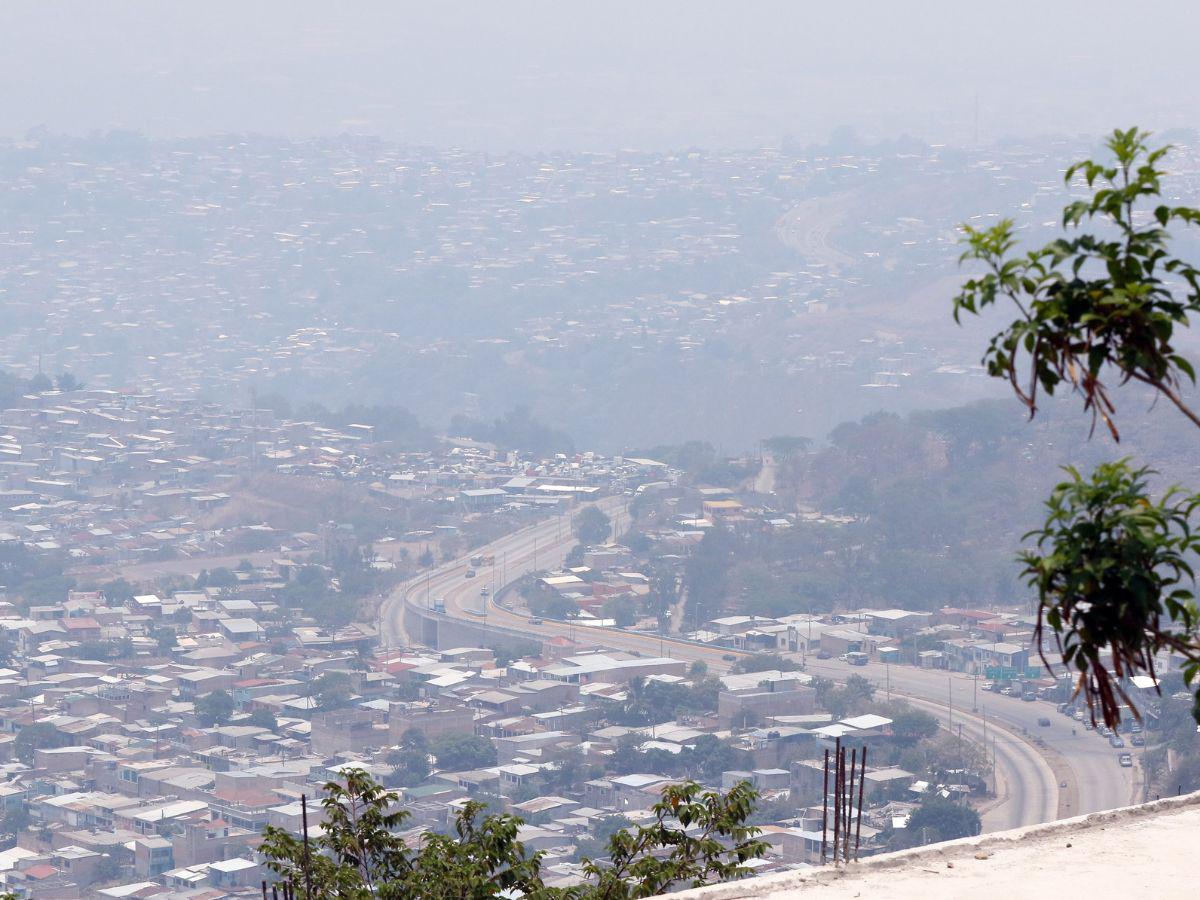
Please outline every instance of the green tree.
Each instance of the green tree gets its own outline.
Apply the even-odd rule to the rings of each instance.
[[[610,814],[602,817],[593,824],[590,837],[579,841],[576,846],[575,861],[581,861],[586,858],[596,858],[602,856],[607,848],[612,836],[618,831],[631,828],[634,824],[631,820],[620,814]]]
[[[208,572],[208,586],[222,588],[235,587],[238,583],[237,575],[233,571],[226,567],[219,567]]]
[[[556,592],[550,589],[537,592],[529,601],[529,606],[534,615],[555,619],[568,619],[576,617],[579,613],[579,607],[571,600],[561,596]]]
[[[389,786],[402,787],[413,787],[422,783],[430,777],[431,769],[427,751],[416,749],[400,749],[388,754],[387,761],[392,768],[388,782]]]
[[[131,599],[135,596],[135,591],[132,585],[124,579],[118,579],[101,585],[100,588],[108,602],[113,605],[120,605]]]
[[[318,708],[324,711],[339,709],[348,706],[353,696],[353,688],[350,676],[342,672],[326,672],[312,682],[311,691],[312,696],[316,699]]]
[[[569,569],[583,566],[585,558],[586,548],[582,543],[576,543],[568,552],[564,558],[564,567]]]
[[[106,853],[102,855],[97,865],[96,873],[97,881],[102,884],[116,880],[122,875],[122,867],[120,863],[114,855]]]
[[[216,690],[197,699],[194,704],[195,713],[202,726],[207,727],[227,724],[235,708],[235,703],[232,697],[223,690]]]
[[[575,746],[560,750],[553,750],[544,755],[544,761],[554,764],[549,768],[544,769],[539,773],[541,786],[545,793],[554,794],[576,795],[581,794],[584,782],[602,775],[603,771],[586,763],[583,752]]]
[[[985,274],[967,281],[954,302],[954,315],[982,314],[987,307],[1006,304],[1016,315],[990,342],[983,359],[989,375],[1006,380],[1032,416],[1038,409],[1038,393],[1065,388],[1079,395],[1094,427],[1101,421],[1116,441],[1120,439],[1110,381],[1142,383],[1170,402],[1197,427],[1200,417],[1183,399],[1182,386],[1195,381],[1194,367],[1175,347],[1175,334],[1200,308],[1200,271],[1170,252],[1169,225],[1200,224],[1200,210],[1154,202],[1161,196],[1162,160],[1169,148],[1149,149],[1145,131],[1117,129],[1107,141],[1111,164],[1085,160],[1066,169],[1068,184],[1080,175],[1090,194],[1063,209],[1064,230],[1100,222],[1100,231],[1062,238],[1020,255],[1011,219],[981,230],[966,226],[964,261],[981,264]],[[1200,499],[1174,491],[1155,503],[1146,489],[1147,470],[1122,461],[1101,466],[1089,479],[1072,470],[1050,498],[1046,525],[1034,532],[1037,547],[1023,554],[1024,574],[1039,596],[1038,642],[1048,628],[1061,647],[1065,663],[1075,670],[1094,721],[1097,709],[1110,727],[1119,723],[1123,679],[1142,672],[1153,675],[1155,654],[1168,650],[1183,658],[1185,682],[1192,686],[1200,669],[1200,638],[1189,556],[1195,549],[1191,520]],[[1200,696],[1192,709],[1200,721]]]
[[[684,569],[684,580],[686,585],[688,618],[692,627],[698,628],[701,624],[720,612],[725,603],[729,582],[729,573],[734,564],[738,547],[733,534],[725,527],[715,527],[708,530],[688,559]]]
[[[56,381],[58,390],[68,392],[84,389],[84,383],[71,373],[64,371],[58,375]]]
[[[818,678],[813,682],[817,703],[837,720],[862,711],[873,701],[875,687],[868,680],[858,675],[850,675],[844,685],[838,685],[830,679]]]
[[[23,804],[10,808],[4,813],[2,826],[5,833],[12,834],[16,834],[26,829],[32,820],[27,806]]]
[[[752,655],[740,657],[731,667],[731,673],[746,673],[772,671],[796,671],[800,669],[800,664],[773,653],[757,653]]]
[[[1191,589],[1183,585],[1193,582],[1192,560],[1200,545],[1200,533],[1193,533],[1192,517],[1200,501],[1172,488],[1159,501],[1149,498],[1146,483],[1150,471],[1123,460],[1098,466],[1089,479],[1068,467],[1069,480],[1058,484],[1047,503],[1049,514],[1045,525],[1031,533],[1037,539],[1035,548],[1021,553],[1027,579],[1038,589],[1041,613],[1035,635],[1038,644],[1046,626],[1055,634],[1065,665],[1078,669],[1094,716],[1097,705],[1106,722],[1118,722],[1121,703],[1134,705],[1122,686],[1123,679],[1138,671],[1154,672],[1154,655],[1166,648],[1194,661],[1183,670],[1189,683],[1195,678],[1200,649],[1196,641],[1197,614]],[[1183,629],[1179,633],[1163,627],[1168,621]],[[1195,713],[1200,720],[1200,697]]]
[[[401,738],[401,748],[409,750],[417,750],[425,752],[429,752],[429,741],[427,736],[424,731],[416,727],[411,727],[404,732]]]
[[[452,771],[473,770],[495,765],[497,758],[496,748],[489,738],[471,734],[449,734],[441,736],[434,740],[432,747],[439,768]]]
[[[582,544],[587,545],[600,544],[607,540],[612,531],[611,520],[605,513],[595,506],[587,506],[574,516],[572,520],[572,528],[575,535]]]
[[[736,879],[748,873],[743,863],[761,857],[769,846],[756,838],[759,828],[746,824],[758,794],[744,781],[725,794],[706,791],[691,782],[666,788],[660,801],[653,806],[654,819],[650,825],[612,833],[605,864],[586,859],[583,870],[596,884],[576,896],[608,900],[653,897],[681,887],[699,887],[709,883]]]
[[[272,732],[278,731],[278,722],[275,716],[269,710],[263,709],[257,709],[250,713],[248,718],[246,724],[267,729]]]
[[[169,653],[176,645],[176,633],[175,629],[169,626],[164,626],[153,629],[150,636],[155,640],[159,652],[163,654]]]
[[[625,628],[631,627],[637,622],[637,610],[635,602],[627,596],[619,596],[606,601],[602,607],[603,615],[608,618],[612,618],[618,627]]]
[[[892,732],[895,739],[899,742],[911,744],[934,737],[938,732],[938,721],[932,714],[916,709],[909,704],[898,700],[887,706],[882,713],[892,719]]]
[[[905,829],[896,833],[892,843],[894,849],[940,842],[979,835],[981,828],[981,822],[978,812],[966,805],[935,794],[926,797],[911,815]]]
[[[361,771],[351,770],[344,783],[328,782],[322,804],[324,823],[320,833],[306,841],[274,826],[266,826],[260,851],[279,884],[287,884],[298,898],[336,897],[357,900],[443,900],[521,895],[532,900],[619,900],[654,896],[675,889],[737,878],[747,874],[746,862],[763,856],[768,846],[756,838],[758,829],[747,824],[757,794],[744,782],[725,794],[704,791],[693,783],[665,788],[649,825],[629,828],[613,827],[603,860],[584,859],[582,866],[591,883],[567,888],[546,887],[541,872],[542,853],[528,853],[516,837],[522,820],[505,814],[479,817],[483,804],[468,802],[455,822],[453,835],[426,834],[418,850],[410,850],[398,834],[410,814],[396,808],[399,799]]]
[[[67,738],[63,735],[51,724],[37,721],[20,729],[17,734],[14,745],[17,758],[22,762],[30,766],[33,762],[35,750],[60,747],[67,745]]]
[[[728,743],[709,733],[698,737],[691,746],[680,754],[685,758],[681,761],[689,772],[707,781],[719,781],[723,772],[741,769],[753,762],[747,753],[737,750]]]

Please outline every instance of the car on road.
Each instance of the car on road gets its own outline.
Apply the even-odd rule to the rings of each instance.
[[[1135,747],[1140,747],[1145,746],[1145,738],[1140,734],[1134,734],[1130,739],[1131,745]]]
[[[721,658],[723,661],[730,662],[736,661],[737,657],[733,654],[724,654]]]
[[[1133,767],[1133,762],[1132,757],[1129,753],[1124,753],[1119,756],[1119,764],[1123,767]]]
[[[1117,749],[1124,748],[1125,744],[1124,740],[1120,737],[1114,734],[1109,737],[1110,746]]]
[[[476,577],[476,573],[474,569],[468,568],[465,573],[465,578],[472,578]]]
[[[817,656],[818,660],[828,660],[832,658],[832,654],[827,650],[821,649],[823,650],[818,651]]]
[[[543,619],[539,617],[534,617],[529,620],[530,624],[535,625],[540,625],[544,623]]]
[[[487,596],[490,594],[490,590],[488,586],[480,587],[480,596]]]
[[[1028,693],[1024,693],[1021,697],[1022,700],[1026,702],[1033,702],[1038,699],[1035,693],[1030,692]]]
[[[1050,727],[1051,723],[1049,718],[1043,717],[1038,719],[1038,725],[1041,727]]]

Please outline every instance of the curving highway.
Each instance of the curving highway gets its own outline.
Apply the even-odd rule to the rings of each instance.
[[[963,674],[873,663],[864,668],[853,668],[836,660],[820,661],[809,658],[806,671],[842,680],[853,672],[867,677],[884,693],[888,689],[909,699],[931,703],[948,713],[952,710],[955,722],[968,722],[973,709],[977,720],[987,719],[992,735],[998,726],[1027,744],[1040,738],[1046,751],[1035,755],[1051,757],[1063,769],[1053,783],[1056,800],[1048,808],[1028,809],[1025,824],[1127,806],[1133,801],[1133,770],[1120,767],[1117,758],[1122,751],[1112,749],[1103,737],[1055,711],[1055,706],[1043,701],[1030,702],[978,689],[982,681]],[[1064,780],[1068,783],[1060,798],[1057,785]],[[1039,719],[1049,719],[1049,726],[1039,726]],[[1044,787],[1044,778],[1031,782]]]
[[[890,692],[928,710],[965,737],[987,745],[996,758],[997,800],[984,808],[985,829],[999,830],[1128,805],[1133,801],[1133,770],[1119,767],[1117,753],[1103,738],[1061,715],[1048,702],[1028,702],[979,690],[977,681],[966,675],[874,663],[857,669],[835,660],[820,661],[810,658],[805,663],[807,672],[843,680],[850,674],[860,674],[875,683],[881,696]],[[406,582],[383,601],[380,612],[381,637],[385,646],[407,645],[403,622],[405,602],[428,608],[434,599],[444,599],[446,616],[494,625],[543,637],[562,636],[612,649],[705,662],[713,671],[726,671],[740,651],[699,645],[678,639],[612,628],[596,628],[555,621],[538,623],[493,603],[479,591],[486,584],[492,593],[529,571],[557,568],[575,541],[566,518],[561,515],[515,532],[473,553],[494,556],[497,564],[480,570],[475,578],[465,578],[469,558],[456,559]],[[625,498],[612,496],[595,504],[608,514],[619,514]],[[1038,726],[1039,718],[1049,718],[1050,726]]]

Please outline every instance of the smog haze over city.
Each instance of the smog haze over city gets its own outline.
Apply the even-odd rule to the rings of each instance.
[[[371,866],[350,860],[341,875],[366,897],[373,865],[396,897],[503,896],[595,900],[755,875],[780,900],[829,867],[961,838],[958,868],[930,891],[928,860],[887,870],[915,897],[1059,890],[988,878],[1063,869],[1061,831],[996,852],[987,835],[1122,807],[1107,838],[1088,822],[1058,825],[1098,858],[1134,847],[1171,861],[1126,873],[1154,896],[1179,896],[1169,833],[1195,834],[1197,805],[1140,806],[1200,788],[1200,740],[1192,714],[1200,640],[1184,597],[1196,559],[1195,338],[1185,325],[1200,308],[1200,211],[1199,17],[1192,3],[745,2],[94,2],[12,1],[0,8],[0,897],[198,898],[332,896],[311,848],[333,861],[363,836],[318,804],[332,793],[400,813]],[[497,862],[429,872],[462,851],[472,816],[496,831]],[[718,848],[665,828],[697,796]],[[889,894],[864,873],[845,896]],[[641,868],[622,867],[623,835],[633,835]]]

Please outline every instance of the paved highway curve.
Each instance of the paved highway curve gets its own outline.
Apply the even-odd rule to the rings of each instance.
[[[901,666],[851,668],[836,660],[819,661],[809,658],[807,672],[843,680],[852,672],[870,678],[880,689],[911,700],[947,721],[952,709],[955,723],[963,723],[963,736],[981,741],[986,717],[989,743],[994,736],[1001,801],[990,806],[984,816],[988,830],[1004,829],[1121,806],[1132,802],[1132,770],[1117,765],[1117,753],[1101,738],[1058,713],[1046,702],[1031,703],[978,690],[978,683],[968,676]],[[437,597],[445,601],[446,615],[548,637],[557,635],[587,640],[602,647],[704,662],[715,672],[727,671],[731,663],[723,657],[745,655],[738,651],[702,646],[685,641],[611,628],[595,628],[551,621],[533,625],[528,618],[489,602],[478,591],[483,584],[497,589],[528,571],[558,567],[575,541],[562,516],[520,530],[473,552],[496,557],[496,569],[482,569],[474,579],[464,578],[468,559],[453,560],[399,586],[383,603],[380,616],[384,646],[406,645],[403,617],[405,599],[423,606]],[[1066,761],[1068,790],[1059,793],[1058,778],[1036,747],[1022,736],[1043,738],[1061,768]],[[624,497],[609,497],[595,504],[611,516],[622,508]],[[1050,718],[1051,727],[1038,727],[1038,718]]]

